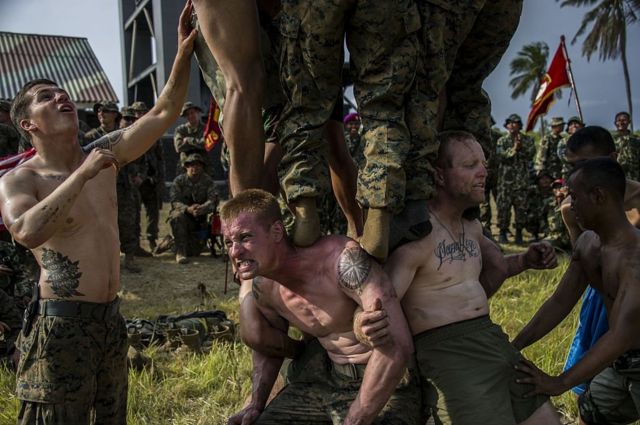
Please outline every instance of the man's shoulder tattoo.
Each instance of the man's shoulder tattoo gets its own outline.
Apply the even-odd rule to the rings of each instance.
[[[84,294],[78,291],[79,284],[79,280],[83,273],[79,271],[78,261],[73,262],[66,256],[50,249],[44,248],[42,256],[42,266],[49,273],[46,282],[50,284],[54,293],[61,298],[68,298],[74,296],[84,296]]]
[[[347,289],[361,292],[365,282],[370,272],[372,265],[372,260],[364,250],[359,247],[352,247],[344,250],[340,256],[338,264],[338,276],[340,285]]]

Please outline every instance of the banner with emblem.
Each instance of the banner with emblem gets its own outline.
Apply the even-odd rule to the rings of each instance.
[[[222,131],[219,125],[219,120],[221,111],[216,101],[211,96],[207,121],[205,127],[203,136],[204,138],[204,146],[206,151],[208,152],[212,150],[222,137]]]

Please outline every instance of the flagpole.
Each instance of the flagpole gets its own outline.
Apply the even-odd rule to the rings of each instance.
[[[583,114],[581,109],[578,95],[571,67],[571,61],[568,55],[568,52],[566,48],[565,41],[565,36],[561,34],[561,44],[563,51],[564,56],[565,56],[567,64],[567,70],[570,80],[571,86],[575,96],[577,111],[579,115],[581,121],[584,122]]]

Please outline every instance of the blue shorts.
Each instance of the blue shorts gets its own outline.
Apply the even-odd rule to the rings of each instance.
[[[605,306],[599,293],[589,285],[583,297],[583,301],[579,316],[579,321],[574,338],[571,345],[564,368],[565,371],[572,367],[583,358],[586,353],[608,329],[608,323]],[[586,382],[573,388],[572,391],[579,395],[585,392],[588,383]]]

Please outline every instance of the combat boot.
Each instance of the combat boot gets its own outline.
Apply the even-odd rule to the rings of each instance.
[[[182,248],[177,248],[176,251],[176,263],[181,264],[187,264],[189,261],[186,255],[186,249]]]
[[[386,209],[370,208],[367,214],[362,237],[360,241],[362,248],[372,256],[381,261],[385,261],[387,257],[389,248],[390,225],[391,215]]]
[[[316,200],[312,197],[301,197],[292,203],[295,216],[295,222],[293,234],[293,241],[295,245],[302,247],[310,246],[312,244],[320,237],[320,222],[316,206]]]
[[[524,244],[523,243],[522,229],[516,229],[515,242],[515,244],[520,245]]]
[[[155,239],[148,239],[149,247],[152,254],[156,250],[157,246],[156,241]]]
[[[124,259],[124,263],[123,268],[128,271],[132,273],[140,273],[141,269],[137,266],[135,265],[134,260],[134,255],[132,254],[125,254]]]
[[[501,244],[506,244],[510,241],[508,241],[507,231],[505,230],[500,230],[499,237],[499,241],[497,241]]]

